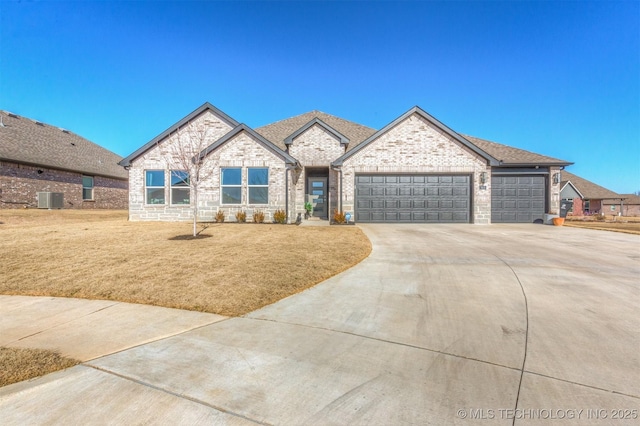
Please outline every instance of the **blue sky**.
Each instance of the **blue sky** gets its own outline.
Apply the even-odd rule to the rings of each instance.
[[[640,191],[640,2],[230,2],[17,2],[0,0],[0,108],[75,132],[125,157],[206,101],[251,127],[256,127],[316,109],[375,128],[383,127],[416,104],[456,131],[576,163],[567,170],[620,193]]]

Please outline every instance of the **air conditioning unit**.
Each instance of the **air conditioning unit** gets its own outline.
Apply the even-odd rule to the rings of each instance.
[[[63,209],[63,201],[64,197],[63,193],[47,192],[37,192],[38,209]]]

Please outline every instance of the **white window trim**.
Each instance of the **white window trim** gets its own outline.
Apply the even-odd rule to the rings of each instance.
[[[191,192],[191,185],[183,186],[175,186],[171,184],[172,174],[174,172],[186,172],[188,177],[190,180],[190,176],[187,170],[175,170],[171,169],[173,170],[169,170],[169,188],[170,206],[190,206],[192,201]],[[189,203],[187,204],[181,203],[177,203],[177,204],[173,202],[173,188],[178,189],[189,190]]]
[[[244,178],[243,180],[244,174],[242,167],[220,167],[220,205],[236,206],[243,205],[243,193],[242,189]],[[241,174],[240,176],[241,178],[239,185],[235,185],[223,184],[223,169],[239,169]],[[223,188],[226,187],[237,187],[241,188],[240,191],[240,203],[225,203],[224,200]]]
[[[162,206],[166,205],[167,198],[166,195],[166,170],[162,169],[144,169],[144,192],[145,206]],[[164,173],[163,178],[164,184],[161,186],[147,186],[147,179],[146,179],[148,171],[161,171]],[[164,203],[148,203],[148,188],[162,188],[164,192]]]
[[[83,175],[82,178],[82,200],[85,201],[93,201],[95,200],[94,193],[95,183],[95,179],[93,176]],[[85,187],[84,184],[84,178],[91,178],[92,183],[92,187]],[[84,192],[87,188],[91,190],[91,198],[84,198]]]
[[[269,167],[248,167],[247,170],[247,204],[252,205],[265,206],[269,204]],[[249,169],[267,169],[267,185],[249,185]],[[251,203],[250,194],[250,188],[267,188],[267,203]]]

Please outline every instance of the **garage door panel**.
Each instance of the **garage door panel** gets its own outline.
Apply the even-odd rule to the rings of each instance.
[[[356,191],[356,221],[365,222],[457,222],[466,223],[470,222],[471,201],[470,176],[454,175],[358,175],[355,180],[358,187]],[[360,190],[363,186],[368,190]]]
[[[546,204],[546,178],[543,176],[519,176],[492,176],[491,184],[492,214],[492,222],[497,223],[531,223],[537,219],[541,219],[544,213]]]

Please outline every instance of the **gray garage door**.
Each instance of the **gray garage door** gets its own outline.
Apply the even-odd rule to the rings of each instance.
[[[355,216],[356,222],[409,222],[432,223],[470,223],[470,177],[453,175],[356,175],[356,203]]]
[[[545,185],[545,176],[492,176],[491,186],[492,198],[492,223],[532,223],[537,219],[542,219],[545,212],[545,202],[546,198]]]

